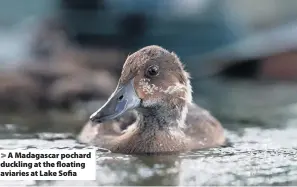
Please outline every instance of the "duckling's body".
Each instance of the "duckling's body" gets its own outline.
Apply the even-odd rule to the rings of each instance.
[[[176,55],[158,46],[148,46],[136,52],[128,57],[123,69],[121,77],[117,88],[105,105],[92,115],[90,120],[97,125],[94,126],[89,124],[79,136],[80,141],[108,149],[113,152],[132,154],[181,152],[193,150],[220,146],[225,143],[225,138],[221,124],[207,111],[201,108],[192,102],[191,87],[188,73],[184,71],[183,67]],[[92,133],[92,137],[87,141],[83,138]]]

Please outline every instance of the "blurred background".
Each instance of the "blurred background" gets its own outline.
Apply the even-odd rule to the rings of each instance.
[[[288,119],[288,115],[296,115],[297,88],[294,83],[297,79],[297,0],[248,0],[244,1],[232,0],[162,0],[158,1],[148,0],[28,0],[24,1],[14,0],[0,0],[0,123],[6,128],[14,128],[11,124],[20,125],[19,129],[38,131],[78,131],[89,117],[112,92],[116,85],[123,64],[127,55],[147,45],[159,45],[177,53],[186,65],[186,69],[191,73],[195,99],[198,104],[210,110],[221,120],[231,122],[237,121],[259,125],[266,124],[281,125],[283,121]]]
[[[179,155],[167,156],[158,163],[154,157],[141,157],[125,155],[111,154],[105,150],[98,148],[96,160],[97,181],[1,181],[0,186],[30,186],[35,185],[39,186],[108,185],[221,185],[297,185],[296,147],[297,121],[297,0],[291,0],[0,0],[0,149],[43,149],[47,148],[78,149],[86,147],[75,141],[76,135],[86,123],[90,115],[103,104],[115,88],[127,55],[147,45],[159,45],[176,53],[192,76],[193,98],[197,104],[209,110],[224,126],[226,134],[232,145],[221,148],[197,151]]]

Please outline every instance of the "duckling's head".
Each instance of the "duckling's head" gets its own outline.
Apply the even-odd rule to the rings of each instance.
[[[188,74],[184,69],[183,65],[175,53],[167,51],[167,50],[161,47],[153,45],[145,47],[128,56],[125,63],[116,89],[105,104],[105,105],[93,114],[90,119],[97,122],[101,122],[119,117],[121,115],[128,110],[135,109],[139,112],[145,115],[161,115],[167,117],[174,117],[178,120],[184,120],[187,112],[187,104],[192,102],[192,92]]]

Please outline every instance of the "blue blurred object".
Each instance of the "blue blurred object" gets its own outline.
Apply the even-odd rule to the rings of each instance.
[[[150,44],[160,45],[164,47],[177,52],[181,57],[208,52],[234,41],[240,36],[243,29],[238,26],[234,26],[227,16],[222,16],[223,12],[221,2],[212,0],[206,1],[205,0],[195,1],[190,0],[181,2],[176,0],[168,1],[162,1],[140,0],[136,2],[131,0],[111,0],[109,1],[101,1],[105,4],[101,10],[88,10],[88,12],[75,9],[64,8],[65,13],[70,29],[75,37],[91,35],[98,39],[99,43],[108,43],[105,45],[116,45],[124,47],[130,51],[133,51]],[[92,20],[87,22],[82,20]],[[72,0],[67,2],[71,4]]]

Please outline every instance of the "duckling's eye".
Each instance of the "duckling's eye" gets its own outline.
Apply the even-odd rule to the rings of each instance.
[[[146,72],[146,75],[150,77],[155,76],[159,74],[159,67],[156,65],[151,65],[153,66],[149,66]]]

